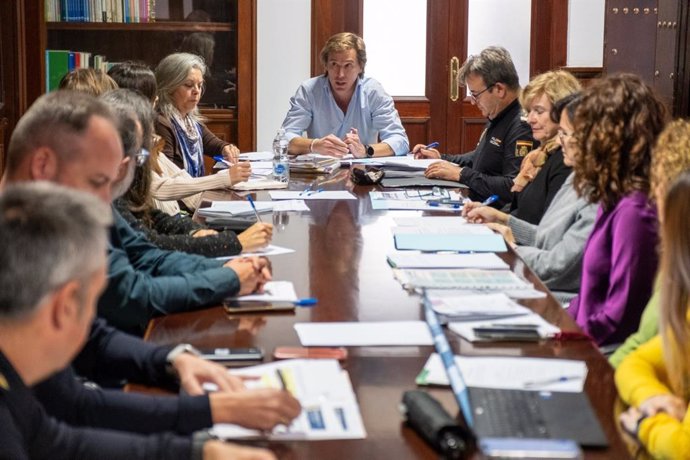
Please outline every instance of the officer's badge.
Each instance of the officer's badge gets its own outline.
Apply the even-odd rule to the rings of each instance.
[[[497,147],[501,147],[502,143],[502,140],[492,136],[489,142],[493,145]]]
[[[533,147],[533,142],[531,141],[519,140],[516,142],[516,146],[515,155],[519,157],[523,157],[527,155],[532,149]]]

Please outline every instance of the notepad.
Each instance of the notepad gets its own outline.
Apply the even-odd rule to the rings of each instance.
[[[508,251],[504,240],[501,235],[497,234],[456,235],[450,234],[438,235],[440,234],[425,234],[399,233],[394,235],[396,249],[401,250],[440,251],[475,252],[503,252]]]

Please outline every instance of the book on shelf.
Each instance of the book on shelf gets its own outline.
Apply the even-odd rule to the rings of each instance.
[[[78,68],[87,68],[92,67],[106,72],[116,63],[105,60],[105,56],[99,55],[92,56],[92,53],[79,51],[63,50],[45,50],[46,77],[46,91],[48,92],[57,89],[62,78],[69,72]]]
[[[146,23],[155,22],[155,6],[156,0],[45,0],[45,19],[49,22],[105,22],[128,23]]]

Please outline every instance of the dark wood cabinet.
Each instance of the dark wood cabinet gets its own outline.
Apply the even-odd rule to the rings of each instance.
[[[606,0],[604,59],[604,69],[607,74],[618,72],[633,72],[639,74],[656,89],[674,115],[687,117],[690,113],[688,101],[690,79],[687,74],[686,68],[690,62],[687,40],[688,36],[688,13],[689,7],[686,1],[676,0]]]

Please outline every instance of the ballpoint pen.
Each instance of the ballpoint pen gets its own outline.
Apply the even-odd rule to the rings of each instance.
[[[440,145],[439,142],[438,142],[435,141],[431,143],[421,148],[423,149],[431,149],[436,148]],[[413,154],[413,152],[410,152],[410,154]]]
[[[491,195],[481,203],[481,206],[487,206],[492,204],[498,200],[499,199],[498,195]]]
[[[247,199],[250,204],[250,205],[254,212],[258,222],[262,222],[262,220],[255,206],[255,204],[251,196],[252,195],[247,195]]]
[[[567,376],[563,376],[547,379],[530,381],[523,383],[523,388],[527,389],[532,388],[545,386],[558,383],[563,382],[582,379],[584,377],[580,375],[571,375]]]

